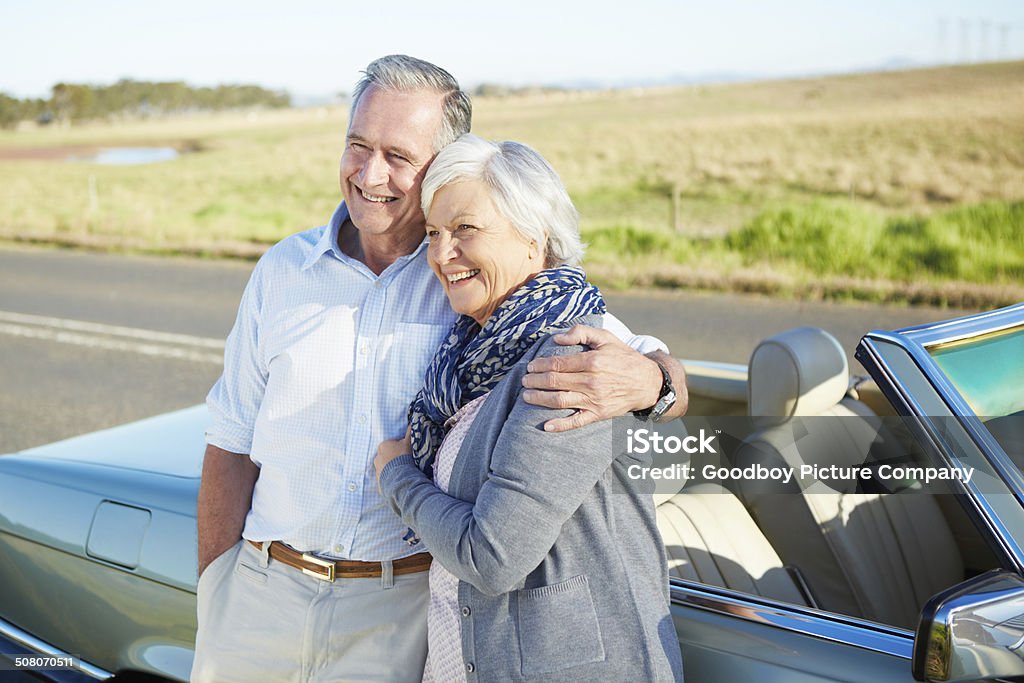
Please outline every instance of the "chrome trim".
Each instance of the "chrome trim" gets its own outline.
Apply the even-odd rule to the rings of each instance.
[[[991,332],[998,332],[1024,323],[1024,303],[1019,303],[1003,308],[935,323],[928,323],[896,330],[895,334],[905,336],[924,346],[928,346],[956,341]]]
[[[940,445],[944,440],[936,436],[934,426],[930,426],[931,418],[895,375],[874,344],[875,340],[892,343],[907,352],[909,358],[922,372],[926,381],[932,384],[943,403],[952,411],[952,408],[933,378],[925,370],[906,339],[897,334],[877,331],[864,336],[858,346],[858,355],[862,349],[866,358],[857,358],[870,371],[869,362],[887,380],[885,384],[878,382],[881,389],[894,404],[897,410],[905,410],[906,414],[922,418],[922,434],[945,465],[949,467],[959,466],[947,454],[947,448]],[[985,497],[977,482],[961,482],[968,495],[968,499],[984,524],[1004,552],[1004,556],[1018,573],[1024,573],[1024,550]],[[961,423],[968,435],[1017,499],[1022,505],[1021,490],[1009,481],[1000,467],[1004,458],[1018,475],[1012,479],[1019,479],[1021,475],[1000,447],[995,453],[990,451],[977,439],[967,423]],[[890,397],[890,387],[897,393]],[[953,413],[950,417],[967,417]]]
[[[0,618],[0,635],[5,637],[41,655],[57,657],[66,657],[73,658],[77,663],[74,669],[96,680],[107,680],[115,675],[81,660],[76,657],[37,638],[7,621]]]
[[[803,607],[779,602],[722,588],[698,584],[672,577],[670,581],[671,603],[703,610],[783,629],[824,640],[910,660],[912,656],[914,635],[911,631],[843,615],[818,611]]]

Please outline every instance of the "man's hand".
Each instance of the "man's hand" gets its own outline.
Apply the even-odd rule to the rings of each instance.
[[[527,403],[552,408],[573,408],[578,411],[569,417],[550,420],[545,424],[545,431],[564,431],[653,406],[658,399],[663,378],[656,362],[632,349],[609,331],[578,325],[554,338],[561,345],[585,345],[591,347],[590,351],[575,355],[537,358],[530,362],[523,384],[527,390],[522,394]],[[663,362],[672,377],[680,398],[669,416],[682,415],[686,406],[685,375],[680,364],[665,354],[656,351],[659,361]]]
[[[385,466],[390,462],[401,455],[412,453],[410,434],[408,430],[405,437],[401,439],[396,439],[383,441],[378,447],[377,454],[374,459],[374,463],[378,485],[378,492],[380,489],[380,475]]]
[[[241,539],[246,516],[250,509],[254,487],[260,470],[247,455],[230,452],[208,444],[205,454],[197,506],[198,547],[198,576],[202,573],[211,562],[229,549]]]

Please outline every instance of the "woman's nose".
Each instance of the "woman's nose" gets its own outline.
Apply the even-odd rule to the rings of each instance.
[[[431,239],[430,247],[433,252],[435,261],[442,264],[454,259],[457,255],[453,240],[442,232]]]

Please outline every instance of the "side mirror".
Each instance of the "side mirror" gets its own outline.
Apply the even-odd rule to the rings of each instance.
[[[912,672],[915,680],[934,682],[961,682],[987,680],[1024,675],[1024,579],[1014,573],[998,569],[977,576],[933,596],[924,606],[914,642]]]

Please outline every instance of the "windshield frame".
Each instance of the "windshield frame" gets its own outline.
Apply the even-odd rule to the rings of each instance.
[[[967,340],[1024,325],[1024,303],[1002,309],[894,331],[872,331],[863,337],[854,355],[875,380],[887,398],[901,415],[916,417],[920,439],[927,441],[946,463],[952,464],[958,456],[957,447],[945,436],[939,419],[954,420],[962,429],[984,460],[988,462],[1016,504],[1016,509],[1006,508],[1004,497],[985,492],[974,483],[966,487],[974,507],[986,526],[1000,538],[999,545],[1019,572],[1024,571],[1024,533],[1014,533],[1012,529],[1024,528],[1018,521],[1024,510],[1024,473],[1016,466],[937,363],[929,350],[937,346]],[[923,396],[915,396],[909,385],[923,381],[931,388],[942,405],[940,411]],[[892,361],[890,345],[898,347],[913,364],[900,367]]]

